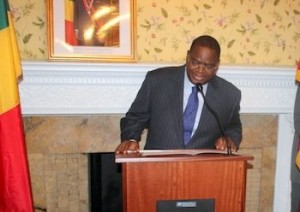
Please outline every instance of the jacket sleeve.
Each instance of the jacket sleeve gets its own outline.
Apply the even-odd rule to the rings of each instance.
[[[241,96],[241,92],[239,89],[236,93],[236,94],[233,101],[232,102],[232,113],[230,117],[228,124],[224,130],[225,130],[225,134],[233,140],[237,146],[239,146],[242,140],[242,124],[240,118],[240,106]]]
[[[149,122],[150,118],[150,80],[149,73],[151,72],[148,72],[144,81],[140,89],[137,94],[137,95],[130,108],[126,114],[125,117],[122,118],[120,122],[121,136],[121,141],[132,139],[139,141],[141,140],[141,136],[143,132],[144,129],[148,127]]]

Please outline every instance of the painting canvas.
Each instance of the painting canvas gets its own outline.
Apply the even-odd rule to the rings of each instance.
[[[47,0],[48,24],[48,48],[50,60],[83,61],[122,62],[130,62],[135,60],[135,4],[134,0],[67,0],[63,1],[59,0]]]

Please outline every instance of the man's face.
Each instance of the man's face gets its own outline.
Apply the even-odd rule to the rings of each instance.
[[[219,60],[216,53],[213,49],[207,47],[197,46],[187,52],[186,62],[187,70],[187,74],[190,80],[193,84],[205,84],[216,75],[218,68],[219,64]]]

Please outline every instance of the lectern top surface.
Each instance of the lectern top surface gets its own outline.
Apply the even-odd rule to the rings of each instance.
[[[211,149],[184,149],[182,150],[142,150],[138,153],[119,154],[115,155],[115,159],[116,163],[139,162],[153,162],[166,161],[164,162],[171,161],[192,161],[199,160],[203,161],[220,160],[224,161],[225,160],[252,160],[255,158],[252,156],[242,155],[235,153],[229,156],[226,151],[223,151]]]

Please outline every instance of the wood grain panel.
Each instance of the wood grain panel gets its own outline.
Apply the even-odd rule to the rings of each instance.
[[[216,211],[229,212],[237,212],[244,211],[245,203],[246,176],[247,166],[247,162],[244,157],[237,156],[233,159],[225,156],[221,161],[219,156],[215,161],[213,156],[208,160],[195,157],[190,157],[193,160],[189,160],[184,156],[184,160],[144,162],[131,162],[123,164],[123,185],[124,211],[133,212],[150,211],[148,212],[156,211],[156,204],[157,200],[176,200],[199,199],[215,199],[215,207]]]

